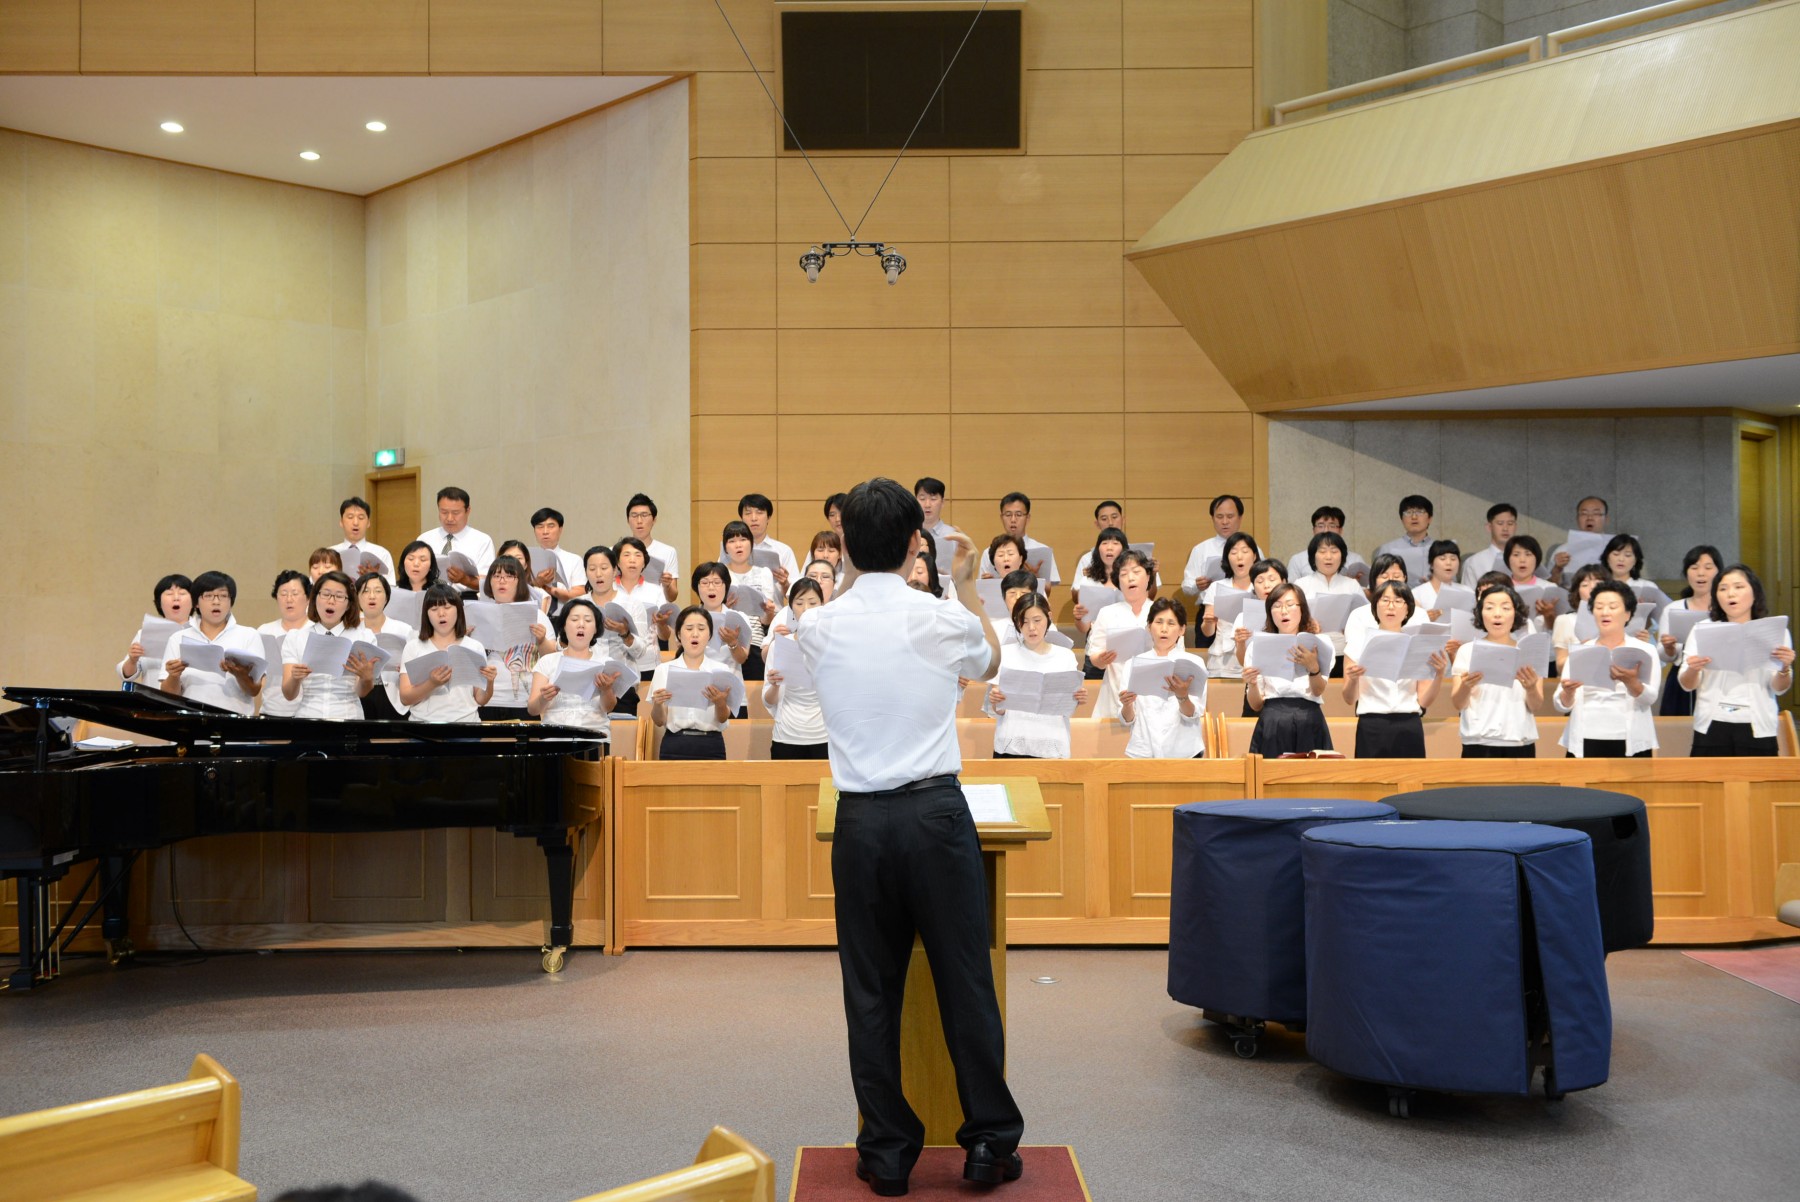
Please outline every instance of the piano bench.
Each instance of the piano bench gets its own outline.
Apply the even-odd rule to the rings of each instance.
[[[0,1119],[0,1175],[9,1196],[55,1202],[255,1202],[257,1189],[237,1176],[240,1104],[238,1082],[209,1056],[200,1054],[184,1082]]]

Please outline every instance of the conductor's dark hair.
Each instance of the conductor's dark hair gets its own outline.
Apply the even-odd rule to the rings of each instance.
[[[943,497],[946,493],[946,485],[940,480],[933,477],[922,477],[915,483],[913,491],[915,495],[922,493],[928,496]]]
[[[356,582],[354,597],[359,601],[362,593],[375,584],[379,585],[383,592],[383,609],[392,598],[392,587],[387,580],[378,573],[371,572],[360,576]]]
[[[1583,566],[1569,577],[1568,599],[1571,609],[1578,609],[1582,603],[1580,592],[1581,586],[1590,579],[1597,582],[1609,579],[1609,573],[1600,564],[1588,564]]]
[[[1172,613],[1179,626],[1185,629],[1188,624],[1188,616],[1182,602],[1175,598],[1159,598],[1153,601],[1146,614],[1146,626],[1160,614],[1166,612]]]
[[[641,507],[648,508],[653,519],[658,516],[658,509],[655,502],[647,495],[640,492],[633,495],[628,501],[624,509],[628,518],[632,510]]]
[[[1486,513],[1486,521],[1491,523],[1498,517],[1504,514],[1511,514],[1516,518],[1518,514],[1515,506],[1509,503],[1501,502],[1490,506]]]
[[[435,631],[429,616],[430,609],[448,604],[455,607],[456,617],[452,632],[455,639],[460,640],[469,633],[464,609],[462,590],[449,584],[435,583],[425,590],[421,605],[421,620],[418,636],[421,641],[428,641]]]
[[[1710,557],[1716,570],[1724,564],[1724,557],[1716,546],[1701,544],[1690,548],[1682,559],[1682,572],[1684,580],[1688,571],[1699,562],[1701,557]],[[1685,583],[1681,594],[1683,598],[1692,597],[1693,588]]]
[[[1741,574],[1752,588],[1753,600],[1750,618],[1754,620],[1769,616],[1764,587],[1756,573],[1746,564],[1738,563],[1724,567],[1714,579],[1712,590],[1712,598],[1709,615],[1712,621],[1722,622],[1728,619],[1717,598],[1719,587],[1726,577],[1734,573]]]
[[[196,598],[194,583],[190,578],[182,574],[175,573],[163,576],[153,588],[152,602],[158,613],[162,614],[161,605],[162,594],[172,588],[178,588],[189,593],[190,606]],[[278,589],[282,579],[278,576],[276,586]]]
[[[615,548],[604,545],[597,545],[588,549],[583,557],[583,565],[584,573],[589,562],[594,556],[599,555],[603,556],[611,566],[616,574],[619,568],[618,554]]]
[[[1268,557],[1258,560],[1252,567],[1250,573],[1252,582],[1267,571],[1275,571],[1283,582],[1288,580],[1288,570],[1285,562],[1277,558]]]
[[[1638,539],[1633,535],[1622,533],[1612,537],[1606,545],[1602,554],[1602,564],[1611,574],[1610,556],[1617,550],[1628,549],[1633,553],[1634,562],[1628,574],[1632,580],[1640,577],[1644,561],[1643,549]]]
[[[1507,541],[1503,549],[1502,562],[1510,570],[1512,556],[1515,549],[1522,548],[1531,552],[1537,565],[1541,566],[1543,559],[1541,544],[1531,535],[1517,535]]]
[[[1209,516],[1216,515],[1216,511],[1222,503],[1229,501],[1233,503],[1240,516],[1245,512],[1242,498],[1234,494],[1220,494],[1212,499],[1209,505]]]
[[[404,564],[405,559],[418,550],[425,550],[429,557],[429,565],[424,584],[426,588],[441,581],[435,549],[428,543],[422,540],[414,540],[406,545],[397,561],[397,576],[402,583],[410,589],[412,580],[407,573]]]
[[[1434,516],[1434,507],[1429,498],[1418,494],[1409,494],[1401,499],[1397,507],[1397,513],[1403,516],[1409,509],[1422,509],[1429,516]]]
[[[372,510],[368,501],[359,496],[353,496],[341,502],[339,510],[340,517],[351,508],[361,508],[365,514],[371,514]]]
[[[1035,609],[1044,613],[1047,623],[1050,627],[1054,627],[1054,619],[1049,602],[1039,593],[1032,591],[1021,597],[1012,606],[1010,617],[1013,627],[1021,632],[1025,615]]]
[[[202,595],[222,588],[227,591],[230,602],[235,604],[237,593],[237,587],[233,577],[221,571],[211,570],[202,573],[194,578],[191,591],[196,601]]]
[[[309,603],[309,617],[316,622],[322,621],[318,611],[319,594],[327,583],[340,583],[347,598],[355,598],[355,584],[348,575],[341,571],[334,570],[322,574],[314,584]],[[355,604],[347,602],[347,611],[341,622],[346,629],[358,627],[360,623],[360,612]]]
[[[749,542],[754,546],[754,536],[747,524],[740,520],[733,520],[724,525],[721,536],[721,545],[726,544],[735,538],[741,538]]]
[[[1230,555],[1237,546],[1247,544],[1253,552],[1253,563],[1262,558],[1262,553],[1253,535],[1246,531],[1238,531],[1225,540],[1221,550],[1221,568],[1229,581],[1231,577],[1230,564]]]
[[[439,490],[436,495],[436,500],[440,502],[447,500],[458,502],[467,508],[471,505],[470,495],[464,489],[454,486],[447,486]]]
[[[1297,598],[1300,609],[1298,631],[1305,632],[1312,623],[1312,619],[1306,593],[1297,584],[1286,582],[1272,589],[1265,601],[1265,633],[1279,633],[1275,623],[1274,612],[1277,602],[1290,594]]]
[[[355,1186],[335,1185],[304,1189],[289,1190],[276,1198],[272,1202],[419,1202],[414,1196],[385,1183],[369,1180]]]
[[[754,508],[772,516],[774,510],[774,506],[767,496],[759,493],[750,493],[741,497],[736,510],[741,517],[746,508]]]
[[[1018,550],[1022,563],[1026,557],[1026,548],[1023,539],[1018,536],[1010,534],[1001,534],[992,539],[987,552],[989,561],[993,562],[996,552],[1002,545],[1011,544]]]
[[[1480,612],[1489,596],[1498,593],[1503,594],[1509,599],[1513,609],[1513,619],[1511,630],[1516,631],[1525,626],[1529,620],[1522,598],[1509,582],[1485,589],[1479,592],[1476,618],[1477,624],[1482,630],[1486,628]]]
[[[803,576],[792,584],[789,590],[787,601],[790,607],[798,596],[809,592],[818,598],[821,604],[825,601],[823,590],[817,581],[808,577]]]
[[[1028,495],[1019,491],[1013,491],[1006,494],[999,503],[999,510],[1003,512],[1010,505],[1016,502],[1022,504],[1027,514],[1031,513],[1031,501]]]
[[[923,511],[915,496],[890,478],[877,477],[857,484],[847,495],[841,508],[846,553],[859,572],[893,572],[908,566],[906,560],[913,536],[923,525]]]
[[[554,623],[559,645],[567,647],[566,623],[569,615],[579,609],[585,609],[594,616],[594,635],[590,643],[590,647],[605,634],[604,618],[598,606],[591,600],[584,598],[575,598],[568,603]]]
[[[1405,582],[1388,580],[1379,583],[1374,587],[1371,599],[1371,613],[1375,612],[1374,607],[1385,593],[1393,593],[1401,597],[1405,603],[1406,613],[1404,621],[1410,621],[1416,612],[1416,601],[1410,588]]]
[[[1315,508],[1308,523],[1315,526],[1320,520],[1328,518],[1336,521],[1340,527],[1346,524],[1346,517],[1344,511],[1336,506],[1326,505]]]
[[[1099,532],[1083,572],[1089,579],[1104,583],[1109,582],[1111,567],[1103,563],[1100,554],[1100,547],[1105,543],[1111,541],[1119,544],[1121,554],[1129,548],[1129,539],[1121,529],[1109,526]]]
[[[680,630],[690,615],[697,614],[702,616],[707,624],[710,638],[715,629],[712,613],[700,605],[687,605],[677,615],[672,628],[678,639]]]
[[[1115,559],[1111,575],[1111,582],[1114,587],[1120,587],[1120,579],[1122,568],[1128,564],[1134,564],[1140,567],[1146,572],[1148,580],[1147,590],[1152,597],[1156,593],[1156,571],[1154,561],[1141,551],[1129,548]]]
[[[559,527],[566,524],[563,514],[554,508],[542,507],[532,514],[529,524],[534,528],[546,521],[554,521]]]
[[[1034,594],[1038,593],[1040,583],[1038,577],[1028,569],[1019,569],[1008,573],[1001,579],[1001,589],[1002,597],[1009,591],[1015,588],[1023,588]]]
[[[1593,600],[1603,593],[1607,593],[1620,596],[1628,619],[1634,615],[1638,604],[1637,597],[1625,582],[1614,579],[1602,579],[1589,595],[1588,605],[1591,613]]]
[[[1462,557],[1459,545],[1452,539],[1437,539],[1432,542],[1428,551],[1427,562],[1429,576],[1429,567],[1440,555],[1451,554],[1456,555],[1460,565]]]
[[[1348,548],[1346,542],[1337,532],[1323,531],[1313,535],[1308,544],[1307,551],[1308,565],[1316,572],[1316,554],[1323,547],[1335,547],[1340,553],[1340,570],[1348,560]]]
[[[280,590],[283,586],[291,581],[296,581],[301,584],[304,593],[309,599],[312,589],[312,583],[308,575],[293,569],[285,569],[280,571],[274,581],[270,594],[271,598],[278,596]],[[159,586],[158,595],[163,590]]]
[[[827,497],[823,504],[822,511],[828,522],[830,518],[831,510],[836,507],[841,513],[847,498],[847,494],[842,492],[836,492]]]
[[[690,581],[691,591],[697,595],[701,582],[710,576],[718,578],[729,592],[731,585],[731,577],[729,569],[723,564],[716,561],[710,561],[697,565],[692,571]]]

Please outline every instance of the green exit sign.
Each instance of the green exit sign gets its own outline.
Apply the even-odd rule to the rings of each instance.
[[[403,465],[405,461],[405,455],[404,448],[387,448],[376,451],[373,456],[373,466],[377,469],[389,468]]]

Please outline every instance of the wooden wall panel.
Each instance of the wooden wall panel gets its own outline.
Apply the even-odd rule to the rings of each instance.
[[[939,327],[949,324],[952,248],[944,243],[910,243],[901,248],[909,264],[898,285],[889,285],[875,258],[854,256],[829,261],[816,283],[810,283],[797,263],[807,244],[785,243],[776,248],[779,325],[784,329],[827,328],[855,328],[876,329]]]
[[[1124,498],[1124,529],[1133,541],[1153,543],[1163,585],[1158,596],[1179,597],[1179,575],[1193,546],[1202,541],[1202,531],[1210,537],[1212,531],[1207,515],[1207,502],[1216,492],[1201,495],[1207,484],[1213,481],[1205,456],[1193,460],[1194,476],[1187,494],[1177,499],[1161,499],[1144,496],[1128,480]],[[1194,621],[1191,599],[1182,598],[1189,611],[1190,624]]]
[[[1070,242],[1040,249],[1004,244],[957,244],[952,247],[951,323],[961,327],[1100,326],[1121,324],[1121,290],[1123,263],[1118,243]]]
[[[1252,60],[1252,0],[1123,0],[1123,61],[1126,68],[1183,68],[1250,67]]]
[[[897,243],[942,242],[950,239],[948,158],[907,156],[895,167],[892,158],[838,157],[813,158],[812,169],[798,156],[783,156],[778,163],[776,207],[778,216],[777,237],[782,242],[810,243],[849,240],[844,221],[861,226],[860,239]],[[890,167],[894,168],[892,177],[882,182]]]
[[[1119,158],[1115,156],[1038,156],[960,157],[950,160],[950,214],[952,238],[957,241],[1015,242],[1059,242],[1110,238],[1121,225],[1122,183]]]
[[[1148,283],[1138,263],[1125,263],[1122,269],[1124,322],[1128,326],[1179,326],[1180,321]]]
[[[777,342],[774,330],[695,330],[691,342],[694,408],[696,414],[775,414],[777,406]]]
[[[150,73],[247,74],[255,72],[255,0],[82,0],[81,71],[89,73]]]
[[[764,244],[720,244],[694,246],[692,253],[692,324],[695,329],[772,328],[776,323],[776,281],[770,271],[770,262],[776,255],[776,247]]]
[[[0,72],[74,72],[80,70],[81,26],[81,0],[10,0],[0,6]]]
[[[1208,173],[1225,156],[1221,155],[1133,155],[1124,157],[1123,210],[1123,239],[1132,240],[1140,238]]]
[[[779,332],[779,410],[784,414],[842,414],[847,412],[913,414],[948,412],[951,403],[950,332],[944,329],[784,330]]]
[[[755,75],[745,71],[734,72],[700,72],[694,76],[693,153],[699,157],[775,155],[779,136],[778,122]]]
[[[1214,365],[1203,354],[1185,329],[1178,327],[1131,327],[1124,330],[1124,407],[1132,412],[1202,411],[1242,414],[1244,405]]]
[[[726,416],[697,416],[692,420],[693,492],[695,499],[733,501],[750,492],[768,492],[770,480],[769,465],[774,461],[777,445],[775,422],[765,417]]]
[[[1249,464],[1251,424],[1249,413],[1132,413],[1125,415],[1125,477],[1130,491],[1141,496],[1176,498],[1192,496],[1203,464]],[[1253,476],[1247,467],[1206,472],[1208,478],[1224,483],[1214,492],[1253,493]]]
[[[597,72],[603,69],[602,14],[604,0],[509,0],[502,6],[490,0],[430,0],[430,70],[435,73],[542,74],[561,72]]]
[[[1012,490],[1025,491],[1036,502],[1038,497],[1098,498],[1122,493],[1124,483],[1124,450],[1117,440],[1121,437],[1119,416],[1095,414],[1090,420],[1033,423],[1029,430],[1012,414],[957,414],[952,419],[952,470],[956,487],[962,494],[997,498]]]
[[[1122,407],[1125,343],[1119,327],[1090,328],[960,329],[951,332],[951,382],[954,412],[962,413],[1089,413],[1115,411]]]
[[[1186,70],[1125,70],[1123,87],[1125,128],[1124,149],[1127,154],[1228,154],[1251,128],[1250,71],[1245,67]]]
[[[776,474],[780,496],[824,496],[879,473],[901,480],[907,487],[921,475],[938,474],[950,458],[950,422],[946,416],[926,415],[849,413],[840,415],[784,416],[779,419],[781,434]],[[765,460],[761,469],[766,480],[769,466]]]
[[[255,0],[256,69],[260,73],[315,73],[422,74],[430,70],[430,0]]]
[[[189,926],[218,924],[261,925],[305,920],[306,898],[304,859],[287,836],[277,834],[239,834],[192,839],[149,853],[149,905],[145,920],[153,924],[171,923],[176,917],[174,902],[178,898],[181,920]]]
[[[1031,0],[1024,11],[1024,58],[1027,68],[1115,68],[1121,66],[1121,0]]]
[[[309,920],[322,923],[365,922],[424,922],[443,918],[446,894],[446,834],[444,830],[322,835],[309,837]]]
[[[604,0],[604,26],[605,70],[609,73],[666,73],[672,71],[740,71],[748,69],[744,55],[712,0]],[[724,0],[724,10],[759,71],[774,71],[775,18],[769,0]]]
[[[1120,154],[1123,146],[1123,85],[1121,72],[1093,70],[1055,71],[1034,70],[1026,73],[1024,101],[1024,150],[1035,155],[1082,154]]]
[[[704,243],[769,243],[776,237],[776,163],[770,158],[703,158],[693,161],[691,208],[694,241]]]

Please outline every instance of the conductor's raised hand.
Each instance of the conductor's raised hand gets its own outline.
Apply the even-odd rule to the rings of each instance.
[[[973,541],[967,534],[959,530],[953,530],[941,536],[953,545],[954,549],[950,575],[954,584],[961,584],[972,582],[975,578],[975,570],[979,560]]]

